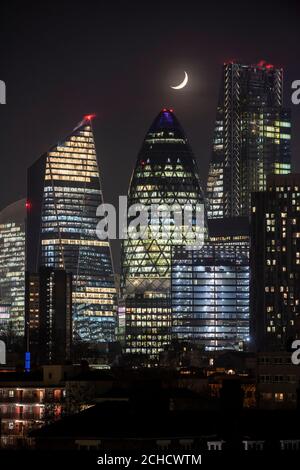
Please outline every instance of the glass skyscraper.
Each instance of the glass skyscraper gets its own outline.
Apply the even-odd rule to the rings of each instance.
[[[216,258],[216,269],[219,255],[225,259],[232,248],[231,239],[227,240],[226,234],[228,225],[232,228],[231,237],[238,239],[243,236],[243,247],[237,247],[236,265],[236,273],[241,269],[241,260],[249,277],[245,276],[243,283],[243,293],[249,298],[250,289],[249,264],[250,249],[249,222],[252,192],[265,190],[267,177],[271,174],[288,174],[291,170],[291,126],[290,111],[283,106],[283,70],[263,61],[253,65],[246,65],[231,61],[224,64],[214,134],[212,158],[210,164],[206,191],[209,222],[219,222],[219,236],[225,239]],[[249,339],[249,312],[247,307],[244,311],[243,336]],[[236,316],[236,332],[242,320]],[[218,290],[218,281],[215,277],[213,289]],[[245,233],[243,228],[242,219],[248,228]],[[237,285],[236,300],[238,301],[240,295]],[[215,304],[216,315],[220,308]],[[234,318],[234,305],[231,311]],[[248,269],[245,268],[248,259]],[[246,341],[238,341],[242,344]]]
[[[96,210],[103,200],[92,125],[92,116],[86,116],[73,132],[43,155],[28,169],[27,226],[27,270],[31,273],[36,273],[41,266],[45,266],[64,269],[73,275],[73,314],[74,336],[90,342],[109,342],[115,340],[116,312],[116,295],[110,246],[109,242],[98,239],[96,233],[97,220]]]
[[[25,319],[24,308],[25,286],[25,202],[26,200],[22,199],[6,207],[0,214],[0,311],[0,319],[5,320],[6,326],[9,322],[13,334],[20,336],[24,335],[24,323]]]
[[[193,243],[185,232],[180,240],[177,236],[178,232],[174,225],[174,214],[160,216],[151,214],[148,218],[149,228],[146,237],[134,239],[130,237],[123,241],[122,254],[122,292],[125,298],[126,332],[126,346],[125,351],[129,353],[144,354],[150,357],[155,357],[170,342],[170,329],[171,321],[170,298],[171,276],[172,248],[177,245],[188,245]],[[188,205],[193,209],[204,203],[196,162],[183,130],[172,109],[163,109],[155,119],[147,133],[139,153],[129,188],[128,203],[129,207],[135,204],[150,207],[154,205],[178,206],[182,212],[183,207]],[[204,227],[197,226],[193,219],[192,228],[200,237]],[[165,235],[163,231],[167,226],[170,230]],[[129,216],[128,225],[132,222]]]
[[[128,199],[128,206],[141,203],[149,208],[154,205],[178,205],[181,209],[187,205],[194,208],[205,203],[200,184],[196,162],[183,130],[172,110],[163,109],[157,116],[147,133],[137,159],[130,185]],[[152,215],[148,217],[152,230],[148,232],[149,237],[135,240],[129,236],[123,243],[122,264],[122,286],[126,293],[149,290],[167,292],[170,288],[171,249],[173,245],[192,244],[187,237],[178,241],[176,228],[172,228],[174,220],[171,214],[165,217],[156,217]],[[159,236],[161,230],[167,226],[171,228],[168,236]],[[201,228],[194,226],[195,231]]]
[[[182,341],[202,345],[207,350],[236,349],[241,351],[249,340],[249,239],[246,231],[237,236],[227,231],[227,235],[218,233],[212,228],[211,235],[201,250],[187,250],[181,247],[174,250],[172,269],[172,338]]]
[[[283,70],[263,61],[255,65],[244,65],[232,61],[224,64],[222,82],[215,127],[213,150],[207,185],[208,218],[217,218],[243,216],[249,215],[251,203],[251,192],[264,190],[266,186],[266,178],[268,174],[285,174],[290,172],[291,158],[291,150],[290,146],[291,132],[290,110],[283,108]]]

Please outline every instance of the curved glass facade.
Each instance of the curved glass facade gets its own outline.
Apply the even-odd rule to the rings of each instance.
[[[182,208],[188,206],[195,208],[197,204],[203,204],[204,200],[199,180],[198,172],[194,156],[182,128],[172,110],[165,109],[160,112],[147,133],[138,157],[129,188],[128,206],[143,204],[148,207],[155,205],[161,206],[166,205]],[[181,240],[173,224],[174,214],[168,216],[159,217],[152,214],[148,220],[151,227],[146,238],[134,240],[130,236],[123,242],[122,259],[122,286],[125,294],[147,291],[170,291],[171,255],[172,246],[190,244],[189,235],[184,233]],[[169,227],[169,232],[164,236],[159,236],[165,228]],[[196,230],[201,229],[194,224],[192,229]]]
[[[146,237],[134,239],[130,236],[123,241],[122,254],[122,290],[125,297],[125,353],[145,355],[147,361],[156,360],[160,352],[171,342],[171,308],[170,299],[172,252],[174,246],[191,245],[195,244],[195,236],[204,237],[205,224],[197,224],[194,215],[197,206],[202,206],[204,221],[204,200],[201,188],[195,159],[186,137],[173,111],[164,109],[158,115],[147,133],[139,153],[129,189],[128,207],[133,205],[151,207],[156,206],[172,208],[169,212],[156,213],[151,211],[148,216]],[[183,211],[186,206],[192,213],[190,231],[185,229]],[[181,222],[176,225],[176,216],[180,217]],[[128,227],[132,223],[129,216]]]

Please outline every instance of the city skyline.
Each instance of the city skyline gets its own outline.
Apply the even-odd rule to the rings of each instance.
[[[249,462],[253,465],[271,455],[287,469],[287,451],[300,452],[300,312],[300,72],[297,50],[300,42],[300,0],[255,0],[247,3],[236,0],[206,2],[171,0],[146,2],[122,0],[54,0],[3,3],[1,11],[0,122],[0,461],[40,467],[44,461],[53,466],[81,466],[109,464],[128,468],[146,464],[190,463],[197,464]]]
[[[295,1],[272,10],[272,26],[268,23],[269,4],[254,3],[243,23],[239,23],[242,8],[232,4],[221,5],[216,9],[192,5],[190,14],[183,12],[183,18],[176,14],[178,4],[166,2],[160,6],[160,13],[147,12],[148,26],[144,32],[139,24],[144,11],[136,8],[135,1],[126,13],[123,3],[118,2],[118,14],[115,19],[113,5],[102,12],[95,6],[83,10],[67,9],[68,2],[60,6],[62,19],[57,20],[57,38],[51,34],[56,9],[46,2],[42,11],[29,6],[19,11],[19,20],[4,9],[3,14],[7,21],[5,33],[9,43],[3,52],[2,78],[7,84],[7,104],[0,108],[3,133],[0,150],[6,170],[2,174],[0,189],[0,208],[24,196],[26,168],[61,136],[66,134],[75,117],[94,112],[99,116],[95,121],[96,144],[101,152],[104,177],[105,202],[116,202],[118,194],[126,194],[127,188],[137,149],[152,116],[163,107],[173,107],[182,122],[195,153],[196,159],[204,178],[207,173],[223,62],[233,58],[244,63],[257,63],[263,59],[285,70],[285,100],[288,106],[291,102],[291,83],[300,77],[299,65],[293,54],[298,35],[297,14],[299,7]],[[171,90],[170,86],[183,78],[183,69],[189,72],[189,84],[182,90]],[[300,148],[300,137],[295,133],[293,144],[295,170],[299,170],[297,155]],[[295,128],[300,122],[300,107],[292,105]],[[24,46],[13,35],[14,30],[25,36]],[[117,162],[119,171],[115,173],[111,161]],[[259,25],[256,19],[256,7],[259,12]],[[40,60],[44,54],[48,56],[48,61]],[[170,27],[164,26],[169,15]],[[185,16],[193,17],[186,25]],[[269,27],[274,29],[274,35],[269,35]],[[234,38],[237,34],[240,38],[237,44]],[[34,23],[33,32],[27,27]],[[139,42],[134,41],[137,35],[141,38]],[[250,34],[254,27],[257,34]],[[114,177],[115,185],[109,183]],[[118,53],[118,63],[114,57]],[[82,62],[78,67],[78,57]],[[12,59],[15,66],[10,67]]]

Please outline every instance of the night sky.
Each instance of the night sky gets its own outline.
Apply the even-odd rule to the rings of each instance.
[[[85,113],[96,113],[98,118],[94,122],[97,150],[106,202],[116,203],[118,196],[126,193],[136,157],[147,129],[158,112],[164,107],[173,107],[188,137],[197,158],[202,181],[205,183],[212,142],[212,134],[223,61],[233,59],[246,63],[256,63],[262,59],[285,69],[285,105],[293,108],[293,154],[294,170],[300,171],[300,106],[291,105],[291,82],[300,78],[300,6],[297,1],[206,2],[202,1],[101,1],[46,1],[40,2],[22,2],[22,6],[13,1],[1,2],[0,63],[0,79],[7,83],[7,105],[0,105],[0,148],[1,162],[0,209],[26,194],[26,169],[45,151],[72,130]],[[187,88],[177,91],[171,90],[169,86],[182,82],[185,69],[190,77]]]

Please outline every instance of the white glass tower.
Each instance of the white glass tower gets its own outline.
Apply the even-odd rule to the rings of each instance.
[[[24,335],[24,307],[25,285],[25,200],[22,199],[6,207],[0,214],[0,303],[1,307],[0,320],[2,315],[6,317],[4,319],[9,321],[13,333],[19,336]]]

